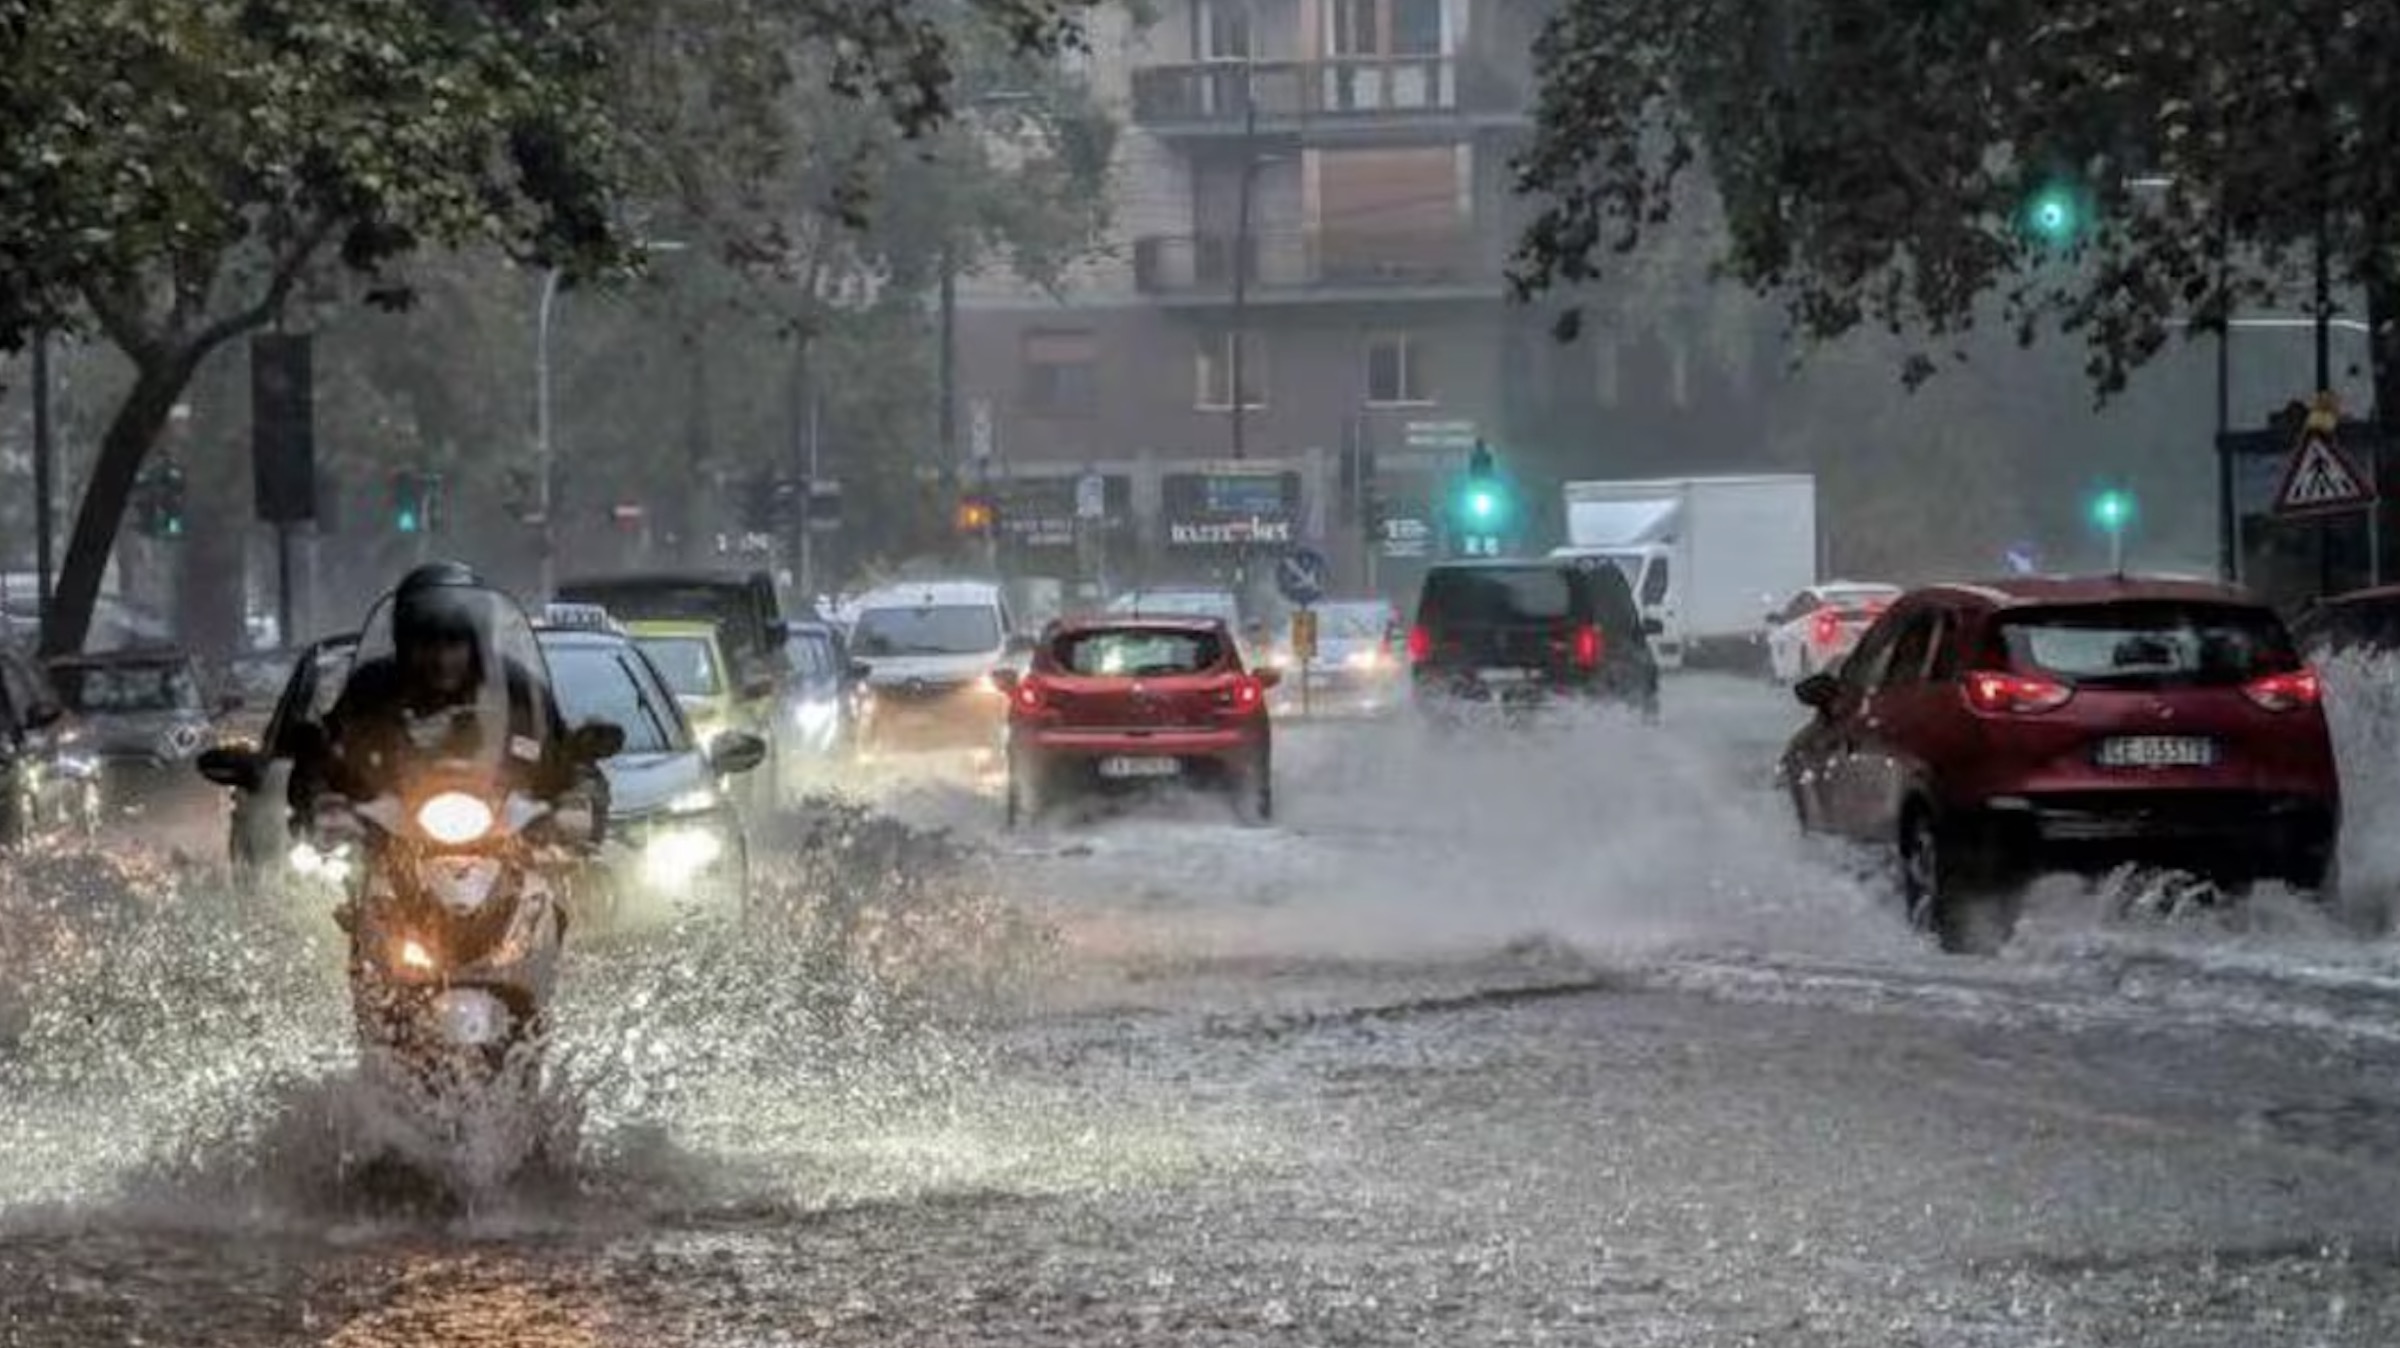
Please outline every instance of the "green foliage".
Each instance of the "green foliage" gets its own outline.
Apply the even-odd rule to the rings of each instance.
[[[2238,307],[2292,302],[2294,250],[2325,232],[2337,281],[2365,288],[2376,320],[2400,310],[2393,251],[2400,238],[2400,173],[2386,149],[2400,129],[2400,30],[2385,7],[2345,0],[1966,0],[1931,6],[1900,0],[1566,0],[1536,48],[1543,81],[1536,139],[1519,163],[1521,185],[1543,200],[1519,254],[1518,283],[1528,291],[1589,280],[1676,214],[1679,178],[1703,164],[1724,200],[1729,274],[1783,300],[1802,335],[1823,340],[1868,325],[1927,339],[1908,361],[1912,377],[1931,372],[1932,354],[1997,311],[2023,341],[2054,328],[2086,342],[2091,380],[2106,394],[2158,353],[2178,320],[2211,325]],[[2024,228],[2025,205],[2051,193],[2076,217],[2066,232]],[[2400,349],[2386,334],[2376,362],[2389,394]]]

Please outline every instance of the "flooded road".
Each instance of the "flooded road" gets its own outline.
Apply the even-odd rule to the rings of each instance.
[[[2163,912],[2137,887],[2046,886],[2021,937],[1997,960],[1942,959],[1906,933],[1870,859],[1799,840],[1765,774],[1789,704],[1754,686],[1689,679],[1671,688],[1666,726],[1593,726],[1551,743],[1433,744],[1398,725],[1289,727],[1278,824],[1241,830],[1210,800],[1162,800],[1010,835],[986,783],[884,779],[864,804],[824,814],[773,880],[774,923],[584,952],[568,997],[542,1164],[471,1200],[363,1183],[353,1161],[376,1119],[350,1082],[338,973],[320,938],[154,863],[57,859],[10,873],[19,913],[37,886],[57,913],[10,938],[21,1010],[0,1072],[0,1345],[1187,1343],[2129,1345],[2395,1344],[2400,1325],[2400,954],[2343,938],[2304,904],[2265,893],[2249,909]]]

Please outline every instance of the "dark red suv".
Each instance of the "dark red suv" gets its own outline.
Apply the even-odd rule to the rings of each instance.
[[[2271,610],[2234,590],[2202,582],[2036,579],[1918,589],[1890,608],[1838,670],[1802,681],[1795,693],[1818,714],[1788,745],[1782,770],[1803,827],[1894,845],[1909,915],[1949,949],[1989,949],[2008,938],[2024,884],[2046,870],[2098,871],[2133,862],[2195,872],[2231,889],[2268,877],[2321,893],[2330,889],[2341,810],[2335,765],[2315,674],[2297,657],[2288,630]]]
[[[1280,680],[1276,670],[1247,671],[1232,632],[1215,617],[1139,617],[1055,621],[1036,645],[1026,671],[997,671],[993,678],[1009,696],[1007,821],[1011,826],[1032,819],[1051,801],[1107,787],[1161,781],[1192,782],[1225,790],[1243,818],[1263,823],[1273,812],[1272,737],[1266,694]]]

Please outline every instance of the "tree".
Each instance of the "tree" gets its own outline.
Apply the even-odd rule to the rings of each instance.
[[[627,138],[620,114],[641,73],[633,36],[680,41],[672,16],[705,5],[761,22],[769,15],[818,52],[826,90],[880,114],[902,135],[923,135],[946,115],[954,76],[943,4],[817,0],[786,6],[739,0],[560,0],[539,6],[484,0],[211,0],[0,0],[0,351],[39,331],[95,328],[129,357],[136,377],[111,420],[75,520],[52,605],[51,644],[80,647],[129,493],[177,397],[212,351],[277,321],[305,286],[331,275],[362,279],[369,300],[406,302],[390,271],[419,249],[488,243],[516,259],[596,277],[632,266],[627,196],[643,147]],[[1049,50],[1071,35],[1076,0],[972,0],[966,9],[1021,50]]]
[[[2160,351],[2178,322],[2209,331],[2242,306],[2289,301],[2321,240],[2331,281],[2364,290],[2372,331],[2379,414],[2400,417],[2400,168],[2384,150],[2400,131],[2400,31],[2385,7],[2351,0],[1982,0],[1929,6],[1904,0],[1566,0],[1536,45],[1542,83],[1535,140],[1518,162],[1519,184],[1542,204],[1520,247],[1515,279],[1525,294],[1588,281],[1677,216],[1685,174],[1703,168],[1723,201],[1728,274],[1783,300],[1800,335],[1824,340],[1870,324],[1921,338],[1905,365],[1912,382],[1933,371],[1936,350],[1997,313],[2025,343],[2050,328],[2082,338],[2094,386],[2106,396]]]

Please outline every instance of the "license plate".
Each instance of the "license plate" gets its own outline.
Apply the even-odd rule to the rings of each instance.
[[[1180,774],[1179,760],[1167,757],[1141,757],[1121,756],[1102,759],[1097,768],[1102,777],[1117,779],[1171,777]]]
[[[2096,760],[2103,767],[2140,768],[2201,767],[2213,765],[2217,760],[2217,744],[2213,739],[2185,736],[2127,736],[2102,740]]]
[[[1532,681],[1532,672],[1524,669],[1508,668],[1478,670],[1477,676],[1478,681],[1487,686],[1505,686],[1521,684]]]

